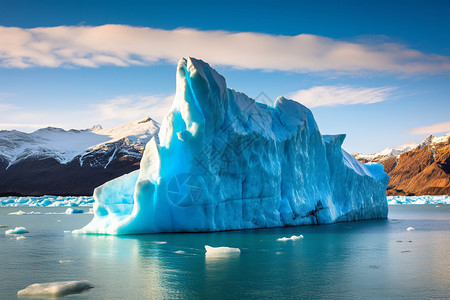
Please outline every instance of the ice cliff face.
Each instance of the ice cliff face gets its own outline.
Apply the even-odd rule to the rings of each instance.
[[[147,144],[141,163],[140,169],[106,183],[95,190],[94,219],[77,233],[128,234],[134,233],[211,231],[301,225],[387,217],[386,186],[389,178],[380,164],[363,165],[341,148],[345,135],[322,136],[310,110],[297,102],[279,97],[272,106],[261,104],[243,94],[227,88],[225,79],[203,61],[190,58],[179,62],[177,72],[177,91],[171,110],[164,119],[159,134],[159,144],[154,138]]]

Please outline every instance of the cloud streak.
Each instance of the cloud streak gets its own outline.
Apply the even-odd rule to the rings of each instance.
[[[375,45],[341,41],[316,35],[302,34],[295,36],[287,36],[248,32],[206,31],[184,28],[168,30],[122,25],[104,25],[102,26],[68,26],[32,28],[0,27],[0,66],[8,68],[50,67],[97,67],[107,65],[119,66],[148,65],[160,62],[176,62],[182,57],[192,56],[203,59],[213,64],[249,69],[275,70],[297,72],[324,72],[333,71],[338,72],[375,71],[401,73],[405,74],[450,71],[450,57],[433,54],[426,54],[400,44],[390,43],[383,43]]]
[[[295,100],[310,108],[321,106],[352,105],[357,104],[370,104],[388,100],[394,88],[392,87],[364,88],[366,87],[355,87],[344,85],[346,86],[316,86],[306,90],[300,90],[286,96]]]
[[[138,94],[132,95],[119,96],[75,110],[68,111],[63,109],[56,108],[51,110],[44,108],[40,109],[16,106],[6,103],[0,103],[0,111],[2,115],[0,126],[0,130],[8,130],[17,129],[27,132],[31,132],[37,129],[49,126],[67,129],[84,129],[89,128],[96,124],[100,124],[106,128],[113,127],[126,122],[143,119],[147,117],[150,117],[160,123],[168,112],[173,102],[174,95],[145,95]]]
[[[410,132],[417,135],[424,134],[435,134],[439,133],[450,132],[450,121],[448,122],[444,122],[430,125],[421,127],[413,128]]]
[[[164,96],[156,96],[152,95],[148,96],[142,95],[131,95],[129,96],[120,96],[106,101],[100,104],[93,105],[93,108],[101,121],[113,120],[116,121],[126,121],[135,120],[149,116],[159,122],[162,122],[164,116],[168,113],[173,101],[174,95]]]

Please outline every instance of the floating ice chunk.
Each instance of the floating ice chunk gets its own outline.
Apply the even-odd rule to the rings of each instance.
[[[59,263],[68,263],[72,262],[72,260],[59,260]]]
[[[405,230],[410,231],[412,231],[416,229],[413,227],[409,227]]]
[[[23,240],[27,238],[24,236],[19,236],[15,238],[17,239],[15,240]]]
[[[84,213],[84,210],[78,209],[68,208],[65,213],[68,214],[80,214]]]
[[[239,248],[223,247],[213,247],[206,245],[205,244],[206,254],[204,255],[213,256],[219,256],[236,254],[240,254],[240,252],[241,252]]]
[[[23,215],[27,214],[23,211],[19,210],[20,211],[8,213],[8,215]]]
[[[25,227],[17,227],[14,229],[10,229],[5,232],[5,234],[21,234],[28,233],[28,232]]]
[[[73,294],[77,294],[94,287],[86,280],[82,281],[66,281],[60,282],[40,283],[32,284],[22,290],[18,291],[17,296],[26,296],[37,297],[41,296],[54,297],[59,297],[68,295]]]
[[[154,243],[159,244],[167,244],[167,242],[165,241],[157,241]]]
[[[302,235],[297,236],[293,235],[289,238],[286,237],[278,238],[277,241],[283,241],[283,242],[291,240],[293,241],[304,238],[304,236]]]
[[[181,250],[178,250],[174,252],[177,254],[185,254],[185,251]]]

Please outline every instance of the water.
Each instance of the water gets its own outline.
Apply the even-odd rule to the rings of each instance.
[[[160,234],[117,237],[107,236],[75,236],[64,231],[80,228],[89,222],[93,215],[7,215],[11,212],[18,211],[18,207],[0,207],[0,225],[25,226],[30,232],[25,240],[17,240],[3,234],[7,228],[0,228],[0,299],[15,299],[17,291],[33,283],[70,280],[88,280],[96,287],[71,299],[131,299],[266,298],[300,299],[305,298],[370,299],[390,298],[417,299],[450,297],[450,205],[396,205],[390,207],[390,220],[365,221],[327,225],[195,234]],[[243,252],[238,256],[223,258],[205,258],[203,245],[238,247]],[[58,212],[62,213],[67,209],[62,207],[41,208],[31,207],[20,207],[22,211]],[[277,238],[303,234],[305,239],[278,243]],[[410,226],[415,227],[413,231],[405,230]],[[60,259],[71,262],[60,263]]]

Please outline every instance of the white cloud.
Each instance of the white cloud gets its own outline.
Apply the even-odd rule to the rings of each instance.
[[[316,86],[306,90],[302,90],[289,94],[286,98],[291,98],[310,108],[320,106],[352,105],[355,104],[368,104],[380,102],[388,100],[394,87],[380,87],[374,88],[358,87],[344,86]]]
[[[49,126],[67,129],[84,129],[89,128],[96,124],[101,124],[104,128],[113,127],[131,121],[150,117],[160,123],[169,111],[173,101],[174,95],[130,95],[126,96],[120,96],[76,110],[72,110],[68,111],[64,108],[53,108],[49,110],[45,108],[40,109],[7,105],[5,103],[5,112],[8,108],[8,113],[3,112],[0,125],[0,130],[9,130],[16,129],[21,131],[30,132]],[[10,109],[14,109],[14,113],[9,113]],[[0,103],[0,113],[3,107]]]
[[[118,121],[128,121],[135,120],[149,116],[159,122],[163,120],[164,116],[168,113],[175,95],[165,96],[157,96],[131,95],[129,96],[120,96],[106,101],[100,104],[93,105],[94,113],[99,116],[99,121],[113,120]]]
[[[435,134],[439,133],[450,132],[450,122],[441,122],[443,123],[439,123],[421,127],[418,127],[410,130],[411,133],[419,135],[420,134]]]
[[[77,66],[82,67],[146,65],[162,61],[176,62],[182,57],[190,56],[203,59],[213,64],[225,65],[240,68],[275,70],[299,72],[319,72],[328,71],[351,72],[366,70],[373,71],[387,71],[405,73],[450,71],[450,57],[423,53],[400,44],[389,43],[369,44],[341,41],[316,35],[302,34],[295,36],[286,36],[247,32],[205,31],[183,28],[167,30],[121,25],[104,25],[95,27],[89,26],[69,26],[30,28],[0,27],[0,66],[12,68]]]

